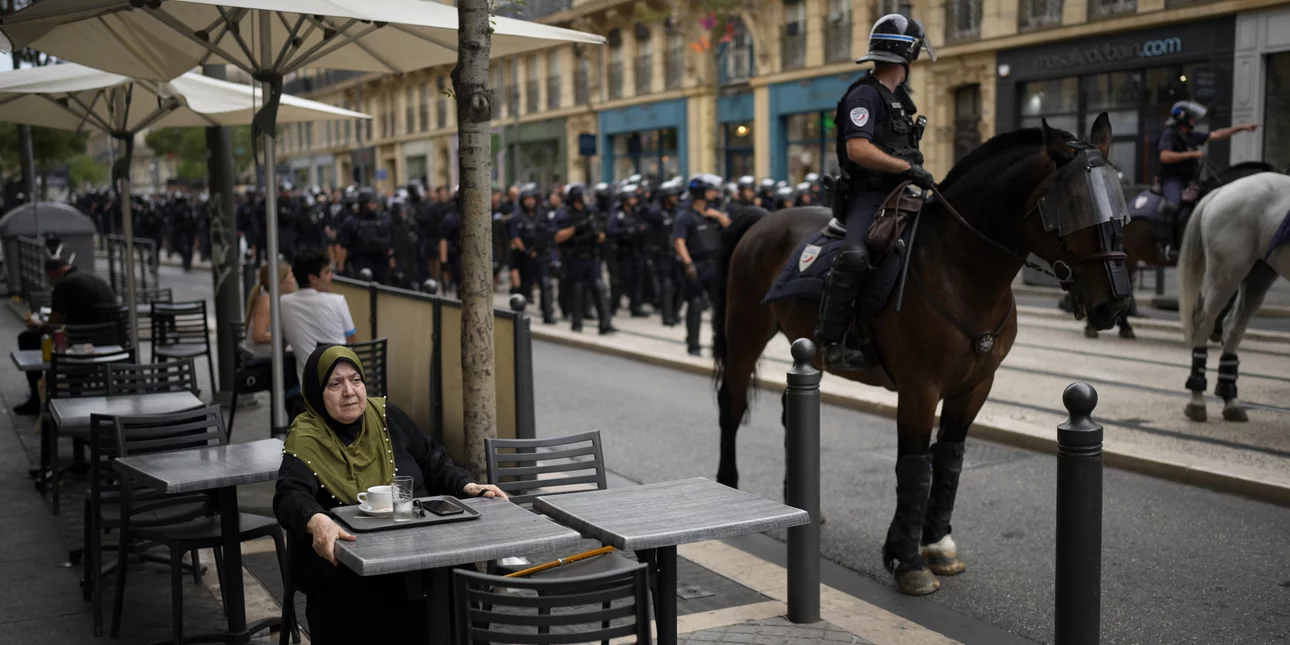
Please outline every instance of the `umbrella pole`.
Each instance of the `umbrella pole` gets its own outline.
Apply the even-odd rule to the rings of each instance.
[[[123,157],[118,161],[120,166],[114,165],[112,170],[115,180],[119,182],[118,193],[121,203],[125,241],[126,302],[128,309],[128,335],[130,346],[136,351],[136,361],[141,350],[138,343],[138,318],[135,276],[134,236],[133,231],[131,193],[130,187],[133,140],[133,133],[126,132],[125,134],[112,133],[113,138],[121,141],[124,147]],[[113,93],[113,109],[115,116],[124,122],[127,107],[125,93],[120,90]],[[124,169],[118,173],[118,168]]]
[[[287,422],[285,412],[283,340],[280,316],[280,280],[269,280],[271,325],[271,382],[274,405],[271,411],[271,434],[276,437],[287,433]],[[276,271],[279,255],[275,135],[277,131],[272,127],[262,129],[265,182],[265,213],[267,240],[267,259],[271,276]],[[265,59],[265,67],[271,65],[271,11],[260,12],[260,50]],[[272,82],[264,82],[261,96],[266,103],[271,101],[275,89]],[[298,356],[296,360],[304,360],[307,356]]]

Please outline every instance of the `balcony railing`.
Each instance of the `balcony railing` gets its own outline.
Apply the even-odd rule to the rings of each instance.
[[[785,70],[799,69],[805,65],[806,53],[806,34],[800,23],[792,23],[783,28],[784,33],[781,43],[781,67]]]
[[[1023,30],[1043,28],[1062,24],[1063,0],[1022,0],[1019,7],[1019,28]]]
[[[546,78],[547,103],[547,109],[552,110],[559,109],[561,105],[561,84],[559,76],[550,76]]]
[[[1132,13],[1136,13],[1137,9],[1137,5],[1136,0],[1089,0],[1089,17],[1093,19],[1104,18]]]
[[[669,90],[681,87],[683,81],[684,65],[684,54],[683,50],[676,49],[668,51],[665,55],[664,68],[665,88]]]
[[[617,99],[622,97],[623,93],[623,66],[621,62],[612,62],[607,65],[607,75],[608,83],[607,90],[609,99]]]
[[[441,96],[436,102],[436,129],[442,129],[447,127],[448,106],[446,98]]]
[[[526,86],[525,108],[527,113],[535,113],[539,111],[539,101],[540,81],[536,79],[527,81]]]
[[[949,0],[946,4],[946,38],[950,42],[979,39],[982,19],[982,5],[981,0]]]
[[[575,73],[575,80],[574,97],[575,105],[586,105],[589,103],[590,91],[589,75],[587,71],[583,69],[578,69]]]
[[[849,15],[844,14],[838,16],[828,17],[825,28],[825,63],[848,61],[851,57],[852,25]]]
[[[650,94],[652,90],[652,54],[645,54],[637,57],[634,62],[635,80],[635,92],[637,96]]]

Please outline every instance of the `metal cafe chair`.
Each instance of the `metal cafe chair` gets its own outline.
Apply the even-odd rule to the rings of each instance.
[[[213,358],[205,300],[181,303],[151,302],[152,342],[152,360],[206,357],[212,392],[216,392],[218,388],[213,366]]]
[[[647,564],[635,564],[624,570],[563,579],[531,578],[509,578],[460,569],[453,570],[453,603],[456,645],[473,645],[477,643],[529,643],[539,645],[558,645],[598,641],[607,645],[611,639],[634,636],[638,645],[651,644],[650,599]]]
[[[146,364],[126,363],[112,364],[108,366],[110,382],[110,392],[112,396],[121,395],[151,394],[184,391],[189,391],[195,395],[199,394],[193,358],[186,358],[177,360]]]
[[[368,396],[385,396],[387,392],[387,350],[388,338],[380,338],[375,340],[347,345],[359,358],[363,364],[366,388]],[[307,357],[303,357],[297,360],[302,360]]]
[[[117,323],[113,321],[89,324],[64,325],[68,346],[70,347],[87,343],[99,347],[111,345],[126,345],[118,343],[120,336]]]

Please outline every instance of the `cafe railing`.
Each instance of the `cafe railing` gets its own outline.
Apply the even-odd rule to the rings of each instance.
[[[156,243],[152,239],[135,237],[133,242],[135,255],[134,260],[136,289],[146,289],[158,286],[158,268]],[[126,241],[123,235],[110,234],[103,237],[108,257],[109,273],[109,282],[116,294],[123,295],[127,289],[126,266]]]
[[[51,289],[44,268],[45,262],[50,256],[46,245],[39,239],[27,237],[18,237],[16,241],[18,246],[18,259],[21,284],[19,285],[23,298],[30,303],[32,293],[49,293]]]
[[[334,279],[332,291],[346,297],[359,340],[388,338],[387,397],[446,447],[454,460],[465,457],[461,363],[461,302],[451,298],[339,277]],[[512,298],[511,309],[494,309],[494,342],[497,434],[499,438],[535,438],[533,378],[530,320],[525,312],[523,299]]]

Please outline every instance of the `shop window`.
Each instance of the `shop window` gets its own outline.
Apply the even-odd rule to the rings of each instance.
[[[1136,0],[1089,0],[1089,7],[1088,14],[1090,19],[1104,18],[1133,13],[1137,12],[1137,4]]]
[[[1039,127],[1042,119],[1046,119],[1050,127],[1059,128],[1073,134],[1079,132],[1079,82],[1077,77],[1031,82],[1021,85],[1019,93],[1021,104],[1019,112],[1022,116],[1020,127]]]
[[[812,172],[823,174],[838,174],[839,168],[836,153],[834,114],[830,111],[805,113],[789,115],[785,119],[787,138],[787,165],[789,182],[796,183],[802,181],[806,175]]]
[[[980,37],[980,29],[982,17],[982,0],[946,0],[946,40],[951,42],[976,39]]]
[[[755,170],[753,131],[754,124],[751,120],[746,122],[722,124],[721,138],[722,158],[724,158],[724,175],[732,181],[743,175],[753,175]]]
[[[1090,128],[1099,113],[1106,111],[1110,119],[1113,139],[1109,154],[1110,160],[1121,172],[1126,182],[1136,183],[1141,180],[1137,162],[1137,141],[1139,130],[1139,99],[1141,95],[1141,72],[1130,71],[1086,76],[1080,81],[1084,104],[1081,134]]]
[[[849,0],[829,0],[829,12],[825,19],[825,62],[829,63],[846,61],[851,59],[852,24]]]
[[[1264,123],[1261,128],[1263,135],[1263,158],[1281,172],[1290,167],[1290,52],[1269,55],[1266,60],[1265,99],[1263,114]]]
[[[783,28],[781,43],[781,66],[783,70],[789,70],[801,68],[805,65],[806,41],[806,25],[805,4],[804,0],[785,0],[783,8],[785,24]]]
[[[636,174],[642,174],[657,179],[668,178],[679,174],[679,138],[676,128],[626,133],[613,136],[611,145],[613,157],[613,178],[621,178]]]
[[[954,159],[956,163],[981,144],[980,124],[981,120],[981,102],[979,85],[969,85],[958,89],[955,93],[955,118]]]
[[[1022,30],[1043,28],[1062,24],[1063,0],[1021,0],[1019,6],[1019,26]]]

